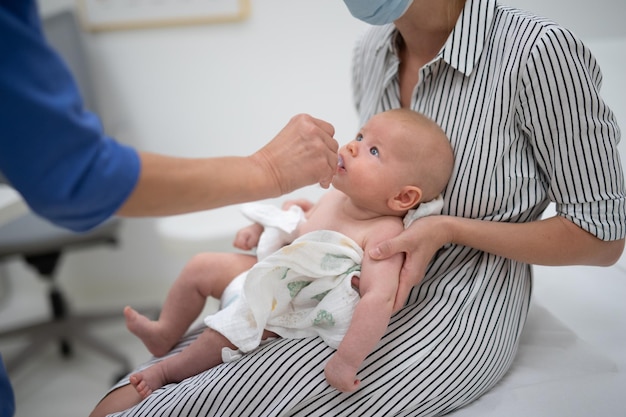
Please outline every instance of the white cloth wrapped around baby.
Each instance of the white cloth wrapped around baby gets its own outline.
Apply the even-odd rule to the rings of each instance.
[[[359,274],[363,250],[352,240],[337,232],[324,230],[306,234],[257,263],[253,268],[237,277],[225,292],[223,309],[205,319],[206,324],[226,337],[243,352],[248,352],[259,346],[264,328],[286,338],[300,338],[319,335],[329,346],[336,348],[347,331],[359,295],[351,286],[351,277]]]

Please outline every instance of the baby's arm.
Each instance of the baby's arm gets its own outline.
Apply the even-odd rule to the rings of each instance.
[[[315,204],[309,200],[300,198],[301,199],[298,199],[288,200],[283,203],[282,208],[284,210],[288,210],[290,207],[295,205],[300,207],[306,215],[314,206]]]
[[[384,260],[378,261],[372,259],[367,255],[369,247],[375,247],[371,245],[366,245],[359,284],[360,300],[357,305],[349,328],[338,348],[325,367],[325,376],[330,385],[343,392],[350,392],[358,389],[359,381],[356,376],[358,369],[363,361],[373,350],[386,331],[392,312],[398,286],[399,275],[403,260],[403,253]]]
[[[233,242],[233,246],[239,249],[247,251],[247,250],[251,250],[257,246],[261,235],[264,229],[263,226],[257,223],[254,223],[250,225],[243,228],[238,231]]]
[[[262,234],[267,230],[262,224],[256,222],[239,230],[236,235],[233,244],[234,247],[246,251],[251,250],[258,246],[262,239]],[[282,210],[286,212],[292,206],[297,205],[304,211],[306,216],[314,211],[315,205],[307,200],[292,200],[285,203]],[[276,243],[286,244],[290,243],[300,234],[296,228],[296,235],[290,231],[281,230],[277,234],[277,231],[271,232],[272,228],[268,228],[267,231],[280,240]],[[289,214],[293,217],[293,212]]]

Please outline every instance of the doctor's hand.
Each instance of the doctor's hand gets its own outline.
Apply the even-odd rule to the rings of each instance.
[[[437,251],[444,245],[450,242],[450,236],[445,231],[444,222],[450,216],[442,216],[438,215],[420,218],[412,223],[410,227],[395,237],[382,242],[376,247],[369,251],[369,255],[374,259],[386,259],[398,253],[405,253],[405,259],[400,274],[400,280],[393,309],[394,313],[401,309],[405,304],[412,288],[420,283],[424,277],[428,265]]]
[[[305,114],[301,114],[293,117],[274,139],[253,155],[273,178],[281,195],[311,184],[318,183],[324,188],[328,188],[336,171],[338,144],[334,137],[334,126],[324,121]]]

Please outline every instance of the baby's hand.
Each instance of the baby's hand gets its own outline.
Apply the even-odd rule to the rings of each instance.
[[[314,205],[314,203],[307,199],[299,198],[300,199],[295,199],[287,200],[283,203],[282,208],[282,210],[289,210],[290,207],[295,205],[300,207],[303,211],[305,213],[307,213]]]
[[[342,392],[352,392],[358,389],[360,382],[356,376],[357,368],[348,364],[339,358],[337,354],[334,354],[327,363],[325,367],[325,376],[328,384]]]
[[[232,246],[242,250],[251,250],[257,246],[261,235],[264,229],[260,224],[255,223],[251,225],[243,228],[238,231]]]

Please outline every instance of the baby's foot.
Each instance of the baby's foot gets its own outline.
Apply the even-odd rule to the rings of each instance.
[[[124,313],[128,330],[139,338],[153,355],[159,357],[165,355],[172,347],[172,343],[164,335],[158,321],[154,321],[145,316],[128,306],[124,308]]]
[[[142,373],[135,373],[137,374],[132,374],[129,378],[131,384],[136,390],[142,399],[147,398],[153,391],[148,385],[144,379]]]
[[[152,367],[137,373],[133,374],[129,377],[130,382],[136,390],[143,400],[153,393],[153,391],[165,385],[165,381],[163,379],[163,374],[158,371],[157,367]]]

